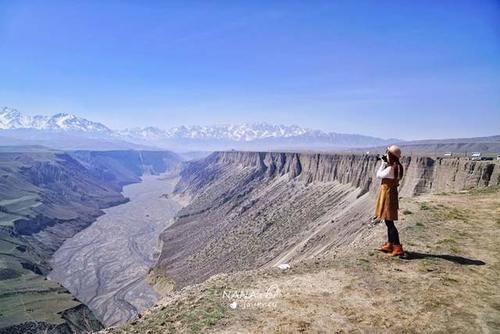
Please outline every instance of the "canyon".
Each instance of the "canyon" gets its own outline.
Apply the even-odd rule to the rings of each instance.
[[[354,247],[373,233],[370,223],[373,209],[373,200],[378,184],[374,174],[378,163],[375,155],[363,154],[248,152],[216,152],[203,159],[182,162],[174,153],[151,151],[94,151],[44,152],[4,152],[0,154],[2,165],[2,234],[2,259],[12,259],[3,272],[2,283],[10,289],[3,297],[0,321],[9,333],[23,332],[35,317],[38,330],[49,330],[55,333],[87,331],[120,324],[137,316],[156,303],[163,296],[175,295],[179,290],[221,275],[251,270],[270,270],[281,264],[295,265]],[[434,158],[422,156],[408,156],[401,160],[406,172],[399,189],[402,198],[494,187],[500,185],[500,165],[495,162],[472,161],[462,158]],[[46,291],[46,296],[66,296],[60,308],[47,311],[47,305],[35,300],[40,310],[25,312],[25,302],[19,302],[16,310],[20,317],[8,316],[8,296],[20,297],[27,294],[25,279],[29,274],[39,280],[37,291]],[[60,314],[70,309],[85,313],[69,320]]]
[[[414,156],[403,158],[406,173],[400,187],[401,212],[398,227],[407,252],[403,258],[393,258],[375,250],[386,238],[385,225],[371,223],[374,196],[378,187],[374,172],[378,163],[375,156],[364,155],[245,152],[218,152],[203,160],[185,163],[175,190],[178,199],[188,204],[180,210],[174,223],[161,234],[163,248],[154,271],[169,281],[172,287],[157,304],[138,319],[120,327],[106,329],[102,333],[323,333],[327,332],[434,333],[476,333],[495,332],[500,330],[497,281],[500,276],[498,240],[500,234],[499,203],[500,165],[495,162],[478,162],[457,158],[449,159]]]
[[[347,247],[371,233],[368,224],[373,213],[374,197],[378,184],[374,174],[378,163],[375,155],[244,152],[217,152],[203,160],[188,163],[181,172],[175,191],[179,197],[189,204],[180,210],[174,223],[161,234],[163,247],[157,265],[157,270],[174,280],[177,288],[201,282],[218,273],[269,267],[313,258],[319,254]],[[400,197],[411,197],[428,193],[454,192],[499,185],[500,181],[500,164],[494,163],[476,162],[461,158],[448,159],[419,156],[410,156],[401,160],[406,172],[399,189]]]
[[[175,169],[179,162],[178,156],[169,152],[114,151],[102,152],[81,151],[75,152],[64,152],[33,147],[19,148],[3,148],[0,153],[0,282],[2,287],[0,297],[0,333],[48,332],[53,333],[76,333],[92,331],[102,328],[102,324],[88,308],[60,284],[45,278],[52,268],[50,261],[53,255],[64,242],[89,226],[110,207],[125,203],[129,200],[120,193],[124,185],[139,182],[142,174],[158,174]]]
[[[155,304],[159,296],[147,281],[147,273],[156,260],[155,254],[159,234],[169,225],[180,206],[175,200],[168,198],[178,179],[174,176],[162,174],[158,176],[148,174],[142,178],[141,182],[125,186],[122,194],[129,198],[129,202],[104,210],[104,215],[97,218],[96,222],[67,241],[56,251],[51,262],[53,268],[48,277],[59,282],[89,307],[106,326],[120,324],[135,317],[141,312]]]

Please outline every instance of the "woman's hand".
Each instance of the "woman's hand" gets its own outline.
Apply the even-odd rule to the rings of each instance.
[[[384,178],[391,177],[389,176],[393,175],[392,168],[390,165],[389,167],[387,162],[382,161],[380,166],[377,172],[376,176],[381,179]]]

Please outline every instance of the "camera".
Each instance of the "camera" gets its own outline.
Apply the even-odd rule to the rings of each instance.
[[[376,158],[378,162],[378,160],[384,160],[382,161],[387,162],[387,157],[388,156],[384,155],[377,154]]]

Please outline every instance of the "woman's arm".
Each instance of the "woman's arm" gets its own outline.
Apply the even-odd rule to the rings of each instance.
[[[387,163],[383,161],[382,162],[377,172],[377,178],[383,179],[384,178],[389,178],[394,179],[394,172],[392,166],[387,166]]]

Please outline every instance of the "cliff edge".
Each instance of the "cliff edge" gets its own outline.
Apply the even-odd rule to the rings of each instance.
[[[351,245],[357,239],[370,233],[368,223],[373,211],[373,200],[378,184],[374,174],[377,168],[377,159],[374,155],[255,152],[231,152],[215,152],[203,160],[187,163],[181,173],[181,178],[176,187],[177,195],[189,203],[179,212],[175,223],[165,230],[161,236],[162,248],[156,269],[175,281],[177,288],[201,282],[214,274],[266,267],[309,259],[320,254]],[[468,161],[462,158],[447,159],[412,156],[401,160],[406,172],[400,187],[400,196],[407,197],[431,193],[451,192],[494,186],[500,184],[500,165],[495,162]]]

